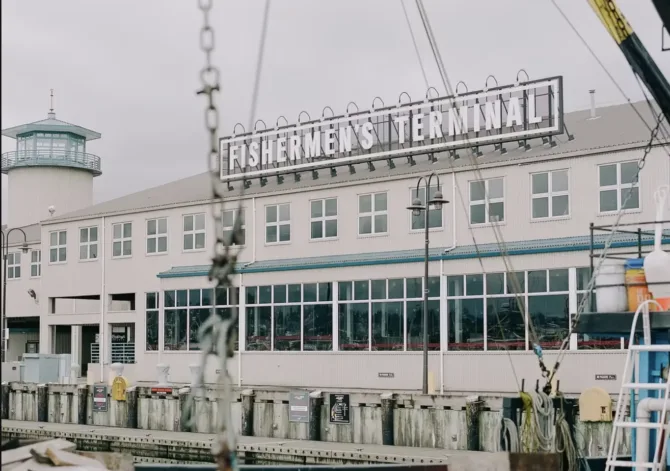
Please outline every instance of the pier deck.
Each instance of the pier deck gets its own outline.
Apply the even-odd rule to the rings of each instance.
[[[300,464],[318,463],[323,464],[363,464],[382,463],[405,464],[447,464],[450,471],[456,471],[460,469],[499,470],[509,469],[507,454],[410,447],[299,440],[239,436],[237,448],[240,457],[263,461],[271,461]],[[130,453],[144,461],[152,458],[158,461],[171,460],[204,462],[211,461],[211,448],[215,435],[209,434],[119,428],[102,426],[2,420],[2,438],[18,437],[23,438],[63,438],[77,443],[78,449],[90,451],[113,451]]]

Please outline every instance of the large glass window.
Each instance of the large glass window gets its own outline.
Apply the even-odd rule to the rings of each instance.
[[[406,287],[407,339],[406,350],[423,350],[423,278],[406,278]],[[428,282],[428,350],[440,350],[440,282],[439,277],[429,277]]]
[[[30,276],[34,278],[41,276],[41,250],[31,250]]]
[[[132,255],[132,222],[127,222],[125,223],[118,223],[113,225],[112,257],[117,258],[124,257],[128,257]]]
[[[272,286],[253,286],[251,287],[246,287],[246,349],[251,351],[256,350],[272,350]]]
[[[49,234],[50,238],[50,242],[49,263],[62,263],[66,262],[67,258],[67,231],[54,231]]]
[[[299,283],[290,285],[273,285],[273,298],[274,350],[280,350],[301,351],[301,307],[302,287]]]
[[[496,222],[501,222],[505,220],[504,189],[503,177],[485,180],[475,181],[471,181],[469,187],[470,215],[470,225],[484,224]]]
[[[228,318],[232,313],[232,296],[238,299],[238,288],[225,289],[221,288],[207,288],[203,289],[175,290],[164,291],[164,314],[165,318],[164,333],[164,350],[189,350],[193,351],[200,350],[199,339],[199,330],[213,312],[223,318]],[[234,331],[233,335],[237,349],[237,322],[233,327]]]
[[[95,260],[98,256],[98,229],[97,225],[92,227],[88,227],[80,228],[80,260]]]
[[[188,251],[204,249],[205,247],[205,213],[198,213],[200,214],[183,215],[183,250]]]
[[[590,267],[578,267],[576,271],[577,280],[576,281],[578,308],[579,309],[582,303],[585,303],[583,312],[597,312],[595,292],[589,297],[588,285],[591,279],[591,271]],[[622,337],[603,334],[577,334],[577,339],[578,349],[622,349]]]
[[[488,273],[485,278],[486,284],[486,302],[487,350],[522,350],[526,349],[525,294],[525,276],[523,272],[516,272],[512,273]]]
[[[429,228],[442,228],[443,222],[443,208],[437,209],[433,204],[429,209],[428,220]],[[419,199],[422,205],[426,206],[426,190],[424,186],[423,188],[412,188],[410,195],[410,202],[412,205],[415,199]],[[411,215],[411,229],[416,230],[425,229],[425,214],[423,211],[418,215]],[[431,186],[429,193],[429,202],[433,197],[438,190],[438,186]]]
[[[599,166],[599,209],[600,213],[606,213],[615,212],[621,210],[632,210],[640,208],[640,202],[639,183],[636,178],[638,174],[638,163],[634,161],[603,165]]]
[[[447,305],[449,325],[448,350],[484,350],[484,300],[483,275],[479,274],[472,275],[447,276]]]
[[[266,206],[265,210],[266,220],[266,243],[270,244],[282,242],[289,242],[291,238],[290,209],[290,203],[284,203],[282,204]]]
[[[12,252],[7,254],[7,279],[17,279],[21,277],[21,252]]]
[[[537,270],[528,272],[528,305],[529,319],[533,326],[529,333],[531,343],[538,343],[544,349],[558,349],[568,334],[570,317],[569,308],[569,269],[555,269],[553,270]]]
[[[303,350],[333,350],[333,326],[332,283],[328,282],[326,283],[313,283],[303,284]]]
[[[245,245],[246,241],[246,233],[244,208],[240,209],[230,210],[224,210],[222,215],[223,235],[225,241],[234,245]],[[232,243],[232,238],[235,222],[236,224],[238,217],[240,222],[240,230],[239,239],[236,243]]]
[[[147,220],[146,242],[147,246],[147,254],[152,254],[167,253],[168,247],[167,218],[159,218],[155,219],[151,219]]]
[[[567,216],[569,215],[569,185],[568,170],[558,170],[554,171],[531,174],[532,219],[543,219]]]
[[[379,193],[359,195],[359,215],[358,217],[359,235],[384,234],[388,233],[388,217],[387,192],[379,192]]]
[[[314,200],[310,202],[310,238],[313,240],[336,238],[338,234],[337,219],[338,209],[337,198],[329,198],[325,199]]]
[[[155,292],[146,293],[146,334],[145,351],[154,351],[158,350],[159,346],[159,294]]]

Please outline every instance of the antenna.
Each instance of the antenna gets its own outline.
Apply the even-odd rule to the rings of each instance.
[[[50,113],[54,113],[54,98],[53,89],[50,89]]]

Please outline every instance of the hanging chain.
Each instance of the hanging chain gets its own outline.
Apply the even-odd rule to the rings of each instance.
[[[650,138],[645,147],[643,155],[637,166],[637,171],[632,181],[631,187],[623,200],[609,236],[606,240],[597,264],[594,268],[594,273],[591,273],[590,280],[584,291],[590,295],[583,297],[578,307],[577,312],[573,317],[571,321],[567,336],[563,341],[558,353],[556,361],[548,377],[543,374],[547,379],[545,387],[551,389],[551,383],[556,375],[569,344],[570,336],[574,331],[582,314],[589,303],[591,295],[595,287],[596,279],[596,274],[600,269],[612,244],[622,217],[625,212],[624,208],[632,197],[634,189],[639,182],[640,173],[645,166],[647,157],[651,151],[664,119],[662,111],[657,117],[656,127],[652,130]]]
[[[210,316],[200,327],[198,331],[199,346],[202,351],[201,362],[197,377],[193,378],[191,386],[191,394],[183,412],[182,419],[187,429],[192,430],[195,422],[195,397],[199,395],[203,397],[205,393],[205,374],[208,357],[216,357],[218,381],[217,414],[208,414],[210,427],[218,436],[212,451],[219,469],[229,471],[237,469],[235,437],[231,411],[232,393],[232,381],[228,371],[228,360],[234,355],[238,316],[238,296],[237,289],[233,288],[232,277],[239,252],[232,249],[233,245],[238,247],[241,240],[241,228],[240,207],[236,213],[231,237],[227,241],[224,237],[223,224],[223,206],[220,176],[221,166],[218,141],[219,113],[215,99],[215,93],[220,91],[220,70],[212,64],[212,55],[215,45],[214,31],[209,21],[213,0],[198,0],[198,5],[203,14],[203,22],[200,32],[200,48],[205,56],[205,64],[200,72],[202,89],[196,93],[206,96],[205,125],[208,135],[207,163],[211,178],[212,200],[210,207],[216,235],[211,268],[209,274],[209,281],[214,283],[215,290],[224,290],[229,293],[230,315],[219,315],[216,308],[212,308]],[[244,185],[240,185],[240,205],[244,190]]]

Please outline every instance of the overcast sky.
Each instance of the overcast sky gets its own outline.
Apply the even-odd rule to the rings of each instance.
[[[57,118],[101,132],[103,138],[89,144],[88,151],[102,157],[103,175],[96,178],[94,201],[98,202],[205,171],[204,98],[195,95],[204,58],[198,44],[202,15],[195,0],[2,0],[2,128],[46,118],[49,106],[49,89],[54,88]],[[399,0],[275,0],[271,2],[266,53],[256,115],[272,127],[281,114],[293,123],[302,109],[317,118],[327,104],[340,114],[351,100],[365,110],[377,95],[387,104],[394,104],[403,90],[415,99],[424,98],[425,85]],[[519,68],[525,68],[532,79],[563,75],[567,111],[589,107],[588,89],[595,88],[598,105],[623,103],[624,99],[549,0],[424,0],[450,79],[465,81],[471,90],[482,88],[487,75],[493,74],[501,85],[513,83]],[[221,68],[223,89],[218,101],[222,113],[221,134],[229,133],[236,122],[248,123],[264,0],[215,0],[212,20],[216,35],[215,64]],[[585,0],[556,0],[631,99],[642,99],[641,91],[621,53]],[[670,75],[670,52],[661,52],[661,22],[650,0],[618,0],[618,4],[666,76]],[[444,94],[414,0],[405,0],[430,83]],[[5,219],[7,176],[2,175],[3,223]],[[2,137],[2,152],[14,150],[16,141]]]

